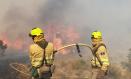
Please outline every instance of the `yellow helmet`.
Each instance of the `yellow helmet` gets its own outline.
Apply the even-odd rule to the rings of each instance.
[[[33,28],[30,33],[29,35],[32,36],[37,36],[45,34],[44,33],[42,29],[37,27],[35,28]]]
[[[102,33],[99,31],[94,31],[93,33],[92,31],[91,38],[100,39],[102,38]]]

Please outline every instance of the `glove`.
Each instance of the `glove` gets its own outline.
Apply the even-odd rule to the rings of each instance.
[[[34,78],[38,78],[39,76],[37,69],[38,68],[32,67],[31,72],[31,73]]]
[[[54,54],[59,51],[55,50],[53,52]]]

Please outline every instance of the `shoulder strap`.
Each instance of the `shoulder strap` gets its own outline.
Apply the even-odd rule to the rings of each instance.
[[[48,42],[47,41],[43,41],[45,42],[37,43],[43,50],[43,64],[46,64],[46,54],[45,56],[46,50],[45,52],[47,45],[48,47]]]
[[[93,50],[94,55],[95,54],[100,46],[104,46],[106,49],[106,45],[103,43],[98,44]]]
[[[44,52],[43,53],[43,65],[45,61],[45,65],[46,63],[46,54],[45,56],[46,50],[47,45],[48,47],[48,42],[46,42],[45,46],[43,48]]]

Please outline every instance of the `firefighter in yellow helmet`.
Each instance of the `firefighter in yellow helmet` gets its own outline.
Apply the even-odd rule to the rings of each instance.
[[[106,77],[110,62],[109,64],[109,61],[108,54],[106,46],[103,42],[102,39],[102,33],[99,31],[95,31],[91,34],[91,38],[93,47],[93,57],[91,61],[92,69],[92,79],[105,79]]]
[[[47,42],[44,37],[44,33],[42,29],[37,27],[35,28],[33,28],[29,34],[29,35],[33,40],[34,43],[30,45],[29,49],[29,53],[32,67],[31,71],[32,75],[32,79],[50,79],[50,78],[52,75],[54,68],[53,62],[54,58],[54,52],[53,54],[54,49],[53,44],[51,42]]]

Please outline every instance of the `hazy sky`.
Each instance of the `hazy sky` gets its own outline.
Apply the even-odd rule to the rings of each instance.
[[[131,30],[131,7],[131,0],[0,0],[0,21],[1,27],[0,31],[6,30],[11,28],[11,32],[15,30],[12,29],[13,27],[17,30],[14,31],[19,32],[19,31],[24,32],[22,31],[27,32],[33,27],[37,25],[40,25],[45,23],[45,21],[52,21],[61,22],[63,23],[76,25],[76,26],[82,34],[83,33],[87,33],[87,39],[91,40],[90,39],[90,32],[86,32],[86,30],[85,29],[92,31],[97,29],[103,32],[103,36],[104,40],[108,46],[110,53],[111,51],[111,55],[114,59],[116,58],[123,57],[125,58],[128,52],[128,50],[131,46],[131,34],[130,36]],[[85,32],[81,32],[84,30]],[[17,26],[12,26],[15,25]]]

